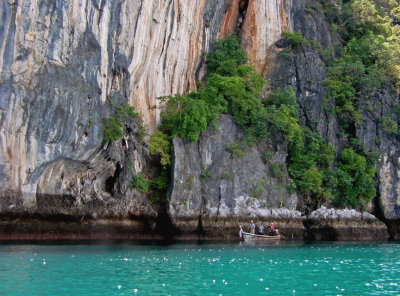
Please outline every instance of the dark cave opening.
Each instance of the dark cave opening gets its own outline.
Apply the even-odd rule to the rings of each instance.
[[[105,183],[107,193],[108,191],[112,196],[115,192],[115,184],[117,181],[122,170],[122,168],[119,162],[116,165],[116,169],[113,176],[109,177]]]

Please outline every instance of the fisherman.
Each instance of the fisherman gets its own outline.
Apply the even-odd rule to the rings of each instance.
[[[269,231],[271,236],[275,235],[275,228],[274,223],[271,223],[268,228],[269,228]]]
[[[250,222],[250,224],[249,229],[251,234],[255,234],[255,227],[256,227],[252,219]]]
[[[262,235],[264,234],[264,226],[261,224],[259,227],[259,234]]]

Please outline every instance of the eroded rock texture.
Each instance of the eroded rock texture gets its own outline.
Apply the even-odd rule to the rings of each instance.
[[[264,32],[247,47],[252,48],[266,36],[269,40],[263,51],[267,50],[279,36],[282,30],[280,23],[270,22],[262,18],[273,1],[261,1],[242,4],[239,21],[239,7],[235,1],[165,1],[161,0],[97,1],[0,1],[1,27],[0,65],[1,71],[0,91],[1,123],[0,137],[1,151],[0,176],[2,183],[2,195],[8,196],[11,200],[18,196],[19,202],[2,202],[3,207],[16,207],[17,203],[28,209],[35,209],[37,194],[63,194],[63,188],[54,182],[43,182],[55,174],[54,167],[60,176],[62,171],[71,178],[77,171],[77,179],[82,179],[85,169],[79,164],[88,162],[97,167],[103,167],[103,160],[95,158],[101,153],[102,132],[101,127],[102,119],[113,114],[115,107],[128,100],[142,116],[146,125],[153,130],[158,120],[158,110],[149,108],[158,104],[155,97],[184,92],[195,89],[195,77],[200,78],[204,70],[201,53],[210,49],[213,40],[220,37],[224,20],[228,17],[227,10],[236,9],[230,27],[233,31],[237,22],[244,22],[247,6],[251,16],[257,10],[261,13],[258,19],[253,19],[242,26],[254,26],[261,21],[259,28],[278,26],[272,37]],[[145,166],[145,162],[133,160],[136,173]],[[280,12],[270,11],[271,15],[285,15],[278,0],[276,7]],[[92,190],[97,197],[107,191]],[[105,180],[113,174],[111,170],[100,182]],[[112,160],[109,165],[114,168],[118,161]],[[72,195],[79,199],[81,192],[77,191]],[[263,56],[262,49],[258,56]]]
[[[240,30],[241,42],[251,61],[273,85],[292,85],[296,89],[302,122],[316,130],[332,145],[340,149],[342,144],[337,135],[337,122],[323,108],[325,70],[319,53],[309,49],[299,51],[290,59],[278,55],[286,46],[277,43],[283,31],[300,31],[307,39],[319,41],[323,49],[332,48],[332,55],[336,50],[336,42],[322,13],[308,14],[304,11],[313,1],[271,0],[89,0],[56,1],[0,0],[0,203],[1,215],[61,216],[119,219],[145,217],[146,222],[132,223],[132,228],[144,232],[158,228],[153,222],[163,210],[148,201],[146,195],[128,186],[131,176],[140,173],[150,177],[154,171],[146,146],[137,136],[138,124],[133,120],[125,123],[123,140],[102,144],[102,119],[113,115],[117,107],[126,101],[139,112],[149,130],[153,132],[160,119],[156,97],[188,92],[196,89],[195,81],[201,79],[205,73],[203,52],[211,51],[214,40]],[[305,230],[299,211],[299,201],[296,194],[287,190],[288,180],[285,165],[286,151],[279,143],[267,142],[245,150],[244,157],[234,157],[226,145],[240,139],[240,133],[229,117],[223,117],[217,131],[208,130],[198,143],[188,143],[178,138],[174,140],[175,157],[169,211],[172,221],[186,233],[195,231],[213,233],[222,226],[236,234],[237,224],[246,222],[250,216],[266,220],[279,219],[299,238]],[[378,152],[379,204],[386,219],[399,219],[398,148],[396,140],[383,136],[376,122],[379,117],[385,115],[396,97],[389,93],[377,94],[379,112],[366,111],[357,133],[367,150]],[[279,166],[283,174],[279,179],[270,176],[269,171],[272,164]],[[267,150],[274,155],[268,164],[263,162],[262,153]],[[45,226],[42,231],[56,231],[57,226]],[[373,143],[376,135],[384,139],[381,143]],[[32,228],[28,227],[23,231],[32,233]]]
[[[286,187],[289,181],[286,173],[280,171],[281,175],[273,178],[268,170],[273,166],[278,169],[283,169],[287,151],[282,146],[275,147],[269,143],[261,143],[256,147],[236,148],[242,151],[243,155],[228,148],[234,144],[240,143],[241,135],[231,117],[226,116],[219,119],[216,131],[209,129],[201,135],[199,141],[195,143],[188,142],[177,137],[173,141],[174,147],[173,158],[174,156],[173,184],[169,209],[173,223],[186,232],[200,230],[211,233],[210,228],[216,220],[241,219],[245,221],[251,217],[264,218],[301,218],[301,213],[295,210],[298,198],[295,192],[288,191]],[[267,164],[263,160],[262,153],[270,151],[271,156]],[[283,205],[289,209],[280,209]]]
[[[219,27],[225,12],[224,1],[166,1],[160,0],[98,1],[0,1],[0,13],[2,21],[0,25],[0,106],[1,110],[0,153],[1,207],[3,211],[54,212],[84,214],[93,211],[88,204],[94,203],[112,205],[110,210],[102,209],[94,210],[105,214],[125,214],[133,200],[105,202],[116,197],[111,181],[121,182],[114,174],[125,175],[125,181],[115,186],[124,188],[118,191],[123,198],[129,196],[126,182],[131,174],[143,171],[147,165],[145,146],[133,139],[118,142],[109,147],[102,145],[102,119],[113,114],[116,107],[127,101],[140,113],[149,129],[153,130],[158,120],[158,110],[149,108],[157,104],[156,96],[182,93],[195,88],[195,77],[202,51],[208,49],[213,39],[219,36]],[[59,195],[64,207],[57,207],[58,202],[52,200]]]

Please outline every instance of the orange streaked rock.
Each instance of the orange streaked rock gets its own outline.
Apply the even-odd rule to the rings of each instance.
[[[231,34],[235,31],[235,27],[237,19],[239,12],[239,1],[235,0],[230,0],[231,2],[221,26],[221,30],[220,34],[221,38],[225,38],[227,35]]]
[[[242,29],[242,44],[250,60],[263,75],[267,75],[268,66],[276,50],[274,45],[281,37],[282,32],[291,30],[291,21],[290,16],[291,4],[291,0],[269,0],[265,1],[257,0],[250,0],[248,6]]]

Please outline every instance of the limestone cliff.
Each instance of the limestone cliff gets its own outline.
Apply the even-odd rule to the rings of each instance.
[[[215,235],[216,222],[225,220],[238,219],[244,222],[250,217],[257,217],[263,219],[292,218],[297,219],[301,217],[301,213],[295,210],[298,202],[298,198],[295,192],[288,192],[286,187],[289,181],[287,175],[282,174],[272,178],[269,172],[272,167],[282,166],[286,158],[285,149],[279,145],[275,147],[272,143],[261,143],[256,147],[229,149],[239,144],[241,135],[231,117],[223,117],[218,120],[218,131],[209,130],[202,134],[198,142],[190,143],[178,137],[174,139],[174,155],[173,184],[169,209],[173,223],[181,230],[189,233],[199,230],[210,235]],[[267,163],[262,158],[263,151],[270,151],[271,156]]]
[[[110,152],[113,148],[102,147],[102,119],[113,114],[115,107],[127,101],[140,113],[149,129],[153,130],[158,120],[158,111],[150,108],[157,104],[156,97],[195,89],[195,77],[203,50],[208,50],[213,39],[219,37],[219,28],[225,8],[224,1],[145,1],[141,0],[123,1],[101,1],[0,1],[1,28],[0,65],[1,72],[0,89],[1,127],[0,132],[1,158],[0,169],[2,210],[36,211],[40,204],[38,195],[69,195],[75,199],[86,199],[92,196],[101,200],[110,195],[104,183],[120,170],[125,172],[129,169],[120,160],[121,156]],[[146,166],[142,151],[142,144],[127,146],[132,170],[137,173]],[[94,184],[87,194],[73,187],[81,188],[85,182]]]
[[[205,75],[203,52],[211,51],[213,41],[239,29],[243,46],[251,61],[272,82],[295,85],[304,124],[311,123],[330,144],[340,148],[340,142],[336,135],[336,123],[322,108],[324,69],[319,55],[311,50],[298,53],[293,60],[281,60],[279,53],[283,47],[276,45],[283,31],[301,31],[308,40],[316,39],[327,48],[336,44],[322,13],[309,18],[305,13],[306,0],[198,0],[90,0],[54,1],[0,0],[0,160],[0,214],[5,218],[27,216],[31,219],[51,217],[72,217],[76,219],[123,219],[133,215],[136,222],[131,227],[147,232],[158,227],[153,224],[164,210],[148,201],[146,195],[129,187],[131,175],[142,173],[150,177],[155,171],[146,146],[138,136],[138,121],[126,121],[124,139],[107,144],[102,143],[102,119],[113,115],[117,107],[128,101],[139,113],[149,131],[153,131],[160,120],[157,97],[196,90],[196,81]],[[299,217],[297,194],[284,188],[288,178],[286,173],[279,179],[268,179],[269,167],[274,164],[283,165],[287,152],[276,143],[259,143],[273,152],[273,156],[268,164],[261,160],[259,147],[247,148],[244,158],[232,157],[225,144],[235,142],[241,135],[229,118],[221,118],[219,132],[207,131],[198,143],[188,143],[178,138],[174,140],[174,163],[171,189],[171,200],[167,208],[175,225],[189,232],[208,227],[209,231],[232,217],[244,221],[251,215],[276,218]],[[386,219],[399,219],[398,151],[395,139],[388,139],[385,144],[370,148],[381,155],[378,168],[380,203]],[[364,144],[368,146],[372,134],[380,132],[367,113],[358,132]],[[297,230],[299,238],[304,227],[300,219],[287,226]],[[204,177],[208,171],[212,178]],[[185,228],[184,221],[190,221]]]
[[[272,47],[273,42],[280,38],[280,32],[288,27],[286,10],[291,4],[269,1],[253,1],[237,6],[234,1],[145,1],[0,1],[0,13],[2,17],[0,62],[1,74],[0,88],[1,126],[0,134],[1,152],[0,175],[2,183],[1,194],[3,198],[1,204],[3,211],[42,211],[38,196],[70,196],[79,200],[91,195],[80,189],[86,181],[99,184],[88,191],[101,199],[110,195],[104,184],[118,170],[127,170],[117,157],[101,157],[102,153],[109,154],[109,148],[102,146],[102,119],[114,112],[115,107],[126,101],[134,105],[151,132],[158,121],[158,110],[150,107],[157,105],[156,97],[169,94],[182,93],[195,89],[195,78],[201,78],[203,71],[201,53],[210,49],[212,41],[234,30],[237,22],[243,22],[243,32],[249,27],[256,37],[249,41],[248,49],[259,59]],[[131,160],[134,172],[140,172],[147,162],[136,156]],[[95,173],[97,180],[93,181],[91,165],[100,171]],[[140,148],[128,146],[137,155]],[[262,16],[271,13],[272,22]],[[245,18],[246,10],[250,12],[251,18]]]

